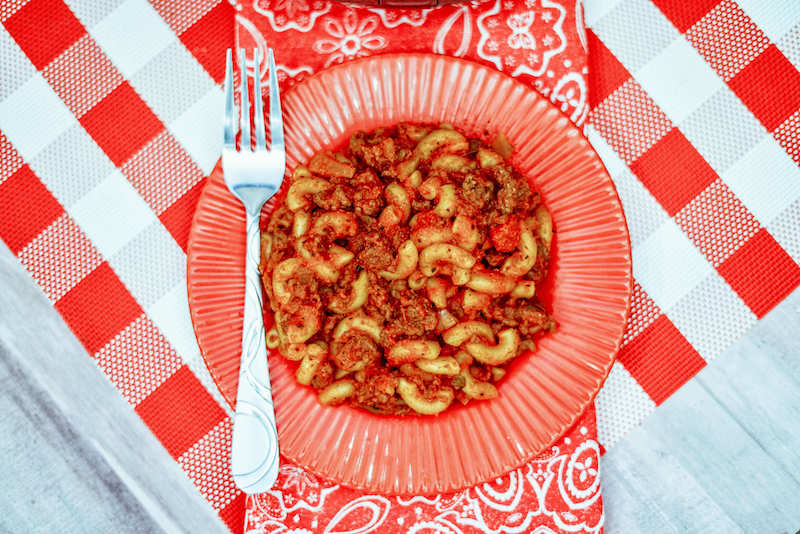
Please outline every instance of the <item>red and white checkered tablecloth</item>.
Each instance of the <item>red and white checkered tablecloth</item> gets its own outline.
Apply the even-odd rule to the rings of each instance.
[[[635,285],[630,318],[620,356],[596,401],[599,441],[610,447],[800,285],[800,41],[800,3],[795,0],[652,0],[591,1],[586,6],[591,77],[587,134],[614,179],[622,201],[631,234]]]
[[[230,416],[203,365],[187,314],[185,250],[191,216],[204,179],[218,159],[223,51],[234,42],[234,15],[240,43],[290,34],[316,57],[278,56],[284,84],[359,53],[380,53],[394,35],[398,46],[473,58],[528,80],[579,122],[588,114],[586,131],[617,184],[631,231],[636,287],[624,348],[596,402],[598,441],[609,448],[800,284],[800,4],[792,0],[586,0],[586,36],[580,2],[572,0],[487,0],[430,11],[351,10],[323,0],[256,0],[246,6],[213,0],[189,3],[164,0],[13,0],[0,6],[0,237],[23,264],[87,350],[231,529],[241,531],[245,501],[228,476]],[[520,517],[495,513],[498,507],[513,510],[517,492],[543,487],[550,465],[505,478],[505,488],[475,488],[462,504],[482,522],[433,521],[452,502],[391,501],[423,520],[416,532],[520,531]],[[291,532],[299,513],[319,506],[332,487],[298,470],[287,469],[282,483],[298,490],[251,502],[252,529]],[[573,429],[571,450],[595,442],[591,423],[587,435]],[[349,519],[335,516],[306,528],[341,530]],[[588,49],[589,75],[575,65],[575,48]],[[578,35],[559,50],[555,28]],[[293,511],[270,525],[256,523],[281,510]],[[562,24],[543,18],[548,11],[563,13]],[[417,528],[393,516],[397,530]],[[355,515],[375,505],[358,501]],[[601,528],[602,516],[593,518],[589,531]],[[593,467],[581,458],[581,467],[589,476]]]

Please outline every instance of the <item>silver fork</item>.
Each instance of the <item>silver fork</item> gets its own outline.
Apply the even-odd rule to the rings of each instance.
[[[277,477],[279,465],[278,441],[269,375],[262,311],[261,290],[258,268],[260,253],[259,215],[263,204],[277,192],[283,180],[285,169],[285,153],[280,101],[273,52],[269,49],[268,56],[270,101],[269,120],[271,131],[271,148],[267,151],[260,81],[260,60],[258,50],[254,52],[255,73],[253,98],[255,107],[254,120],[255,150],[251,149],[251,138],[245,50],[240,50],[241,79],[241,99],[240,112],[241,148],[237,151],[233,83],[232,51],[228,49],[226,59],[224,135],[222,157],[223,170],[227,188],[245,205],[247,240],[245,265],[246,281],[243,323],[242,351],[232,443],[231,470],[236,485],[246,493],[258,493],[270,489]]]

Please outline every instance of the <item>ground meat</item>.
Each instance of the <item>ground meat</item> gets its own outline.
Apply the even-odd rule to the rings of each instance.
[[[357,264],[362,268],[375,271],[387,269],[394,263],[395,251],[390,240],[385,235],[375,233],[365,235],[359,244],[356,259]]]
[[[410,289],[406,289],[398,293],[397,297],[400,307],[396,316],[397,323],[407,335],[409,337],[421,337],[433,333],[438,323],[438,316],[430,300],[425,296]]]
[[[266,232],[275,232],[291,228],[294,214],[285,205],[281,205],[273,212],[268,220],[266,227]]]
[[[404,338],[405,334],[403,327],[399,323],[390,321],[389,323],[385,325],[381,332],[380,345],[385,349],[390,348],[396,344],[396,342]]]
[[[346,371],[353,371],[371,364],[380,358],[380,353],[376,344],[368,335],[363,334],[356,332],[348,335],[337,343],[332,358],[338,367]]]
[[[301,268],[287,283],[288,289],[294,297],[293,300],[301,302],[312,302],[316,303],[320,302],[319,293],[319,281],[309,269]]]
[[[371,317],[379,318],[385,321],[389,320],[392,316],[393,312],[393,304],[389,301],[388,284],[386,280],[377,276],[373,273],[368,273],[369,284],[370,288],[367,301],[363,308],[366,314]]]
[[[338,324],[345,317],[342,315],[329,315],[324,318],[319,334],[323,339],[331,339],[333,336],[333,332]]]
[[[317,193],[313,195],[313,200],[316,205],[326,210],[340,210],[345,208],[349,208],[352,204],[352,199],[354,195],[354,191],[351,187],[344,185],[336,185],[336,186]]]
[[[484,170],[493,181],[502,186],[514,181],[513,168],[503,164],[490,167]]]
[[[384,205],[383,194],[383,185],[374,171],[370,169],[356,175],[353,180],[353,184],[354,192],[353,197],[354,213],[357,215],[377,216]]]
[[[501,252],[511,252],[515,250],[519,244],[521,232],[521,225],[518,217],[512,215],[507,217],[501,217],[494,221],[490,233],[491,239],[495,249]]]
[[[538,306],[523,301],[517,300],[512,301],[508,300],[505,304],[492,307],[491,318],[507,326],[517,327],[523,336],[535,333],[548,326],[551,320],[547,314]]]
[[[359,158],[368,166],[382,171],[388,169],[397,161],[398,149],[393,138],[381,136],[375,136],[371,138],[357,133],[351,139],[349,146],[351,153]]]
[[[494,268],[498,268],[502,266],[502,265],[509,256],[495,250],[488,250],[484,256],[483,260],[484,264],[488,267]]]
[[[369,377],[362,383],[356,383],[355,400],[357,404],[372,411],[379,413],[396,413],[399,407],[398,400],[395,396],[396,384],[395,379],[388,373],[382,372]]]
[[[479,381],[486,382],[491,381],[491,372],[490,368],[484,365],[478,364],[470,366],[470,373],[475,379]]]
[[[432,201],[421,198],[416,198],[411,201],[412,210],[416,212],[420,212],[427,211],[432,209],[434,205]]]
[[[531,198],[531,191],[529,185],[524,181],[511,181],[501,187],[497,194],[497,203],[500,210],[503,214],[510,214],[519,211],[523,211],[527,209]]]
[[[494,185],[491,181],[476,173],[468,173],[465,177],[461,185],[462,195],[467,202],[478,208],[482,208],[490,201],[494,191]]]
[[[333,382],[334,370],[332,363],[326,361],[319,366],[311,381],[311,386],[318,389],[325,388]]]
[[[391,228],[386,231],[386,233],[390,240],[391,245],[395,250],[399,249],[402,244],[409,239],[411,234],[411,229],[404,225],[402,226],[396,226]],[[396,252],[392,254],[396,257]]]
[[[351,301],[352,295],[352,285],[358,274],[356,265],[352,262],[344,267],[338,279],[333,287],[329,286],[323,286],[320,290],[320,294],[327,308],[330,303],[339,308],[344,308]]]

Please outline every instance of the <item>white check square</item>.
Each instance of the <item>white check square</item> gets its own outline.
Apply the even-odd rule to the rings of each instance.
[[[150,305],[145,309],[148,316],[158,328],[184,362],[200,357],[199,347],[193,331],[190,319],[185,281],[174,285],[155,302]]]
[[[132,86],[164,124],[168,124],[177,118],[214,87],[214,82],[203,68],[180,41],[175,41],[155,57],[129,80]]]
[[[585,21],[586,27],[593,27],[597,22],[599,20],[621,3],[622,0],[585,0],[584,5]]]
[[[721,354],[757,321],[756,317],[743,301],[716,271],[712,271],[708,276],[670,310],[666,313],[668,317],[697,352],[708,362]]]
[[[629,72],[634,73],[673,41],[681,37],[679,32],[650,0],[625,0],[606,12],[604,16],[593,24],[592,29]]]
[[[77,120],[40,74],[36,72],[13,93],[0,102],[0,129],[24,159],[30,161],[39,154],[42,149],[48,145],[72,125],[77,124]],[[0,85],[3,85],[2,77],[0,73]]]
[[[728,169],[744,153],[769,134],[764,127],[728,87],[723,87],[702,104],[679,125],[679,129],[719,176]]]
[[[74,0],[64,0],[64,1],[83,25],[85,27],[90,29],[97,23],[103,19],[125,1],[123,0],[104,0],[100,1]]]
[[[69,213],[106,259],[111,258],[145,228],[157,220],[154,214],[121,173],[116,170],[77,202],[67,209]]]
[[[679,37],[633,74],[636,79],[659,106],[674,123],[678,124],[715,93],[725,86],[723,81],[700,55],[683,37]]]
[[[775,44],[777,47],[792,64],[796,69],[800,70],[800,25],[796,25],[779,39]]]
[[[667,312],[699,283],[714,269],[672,219],[666,221],[642,243],[633,247],[632,253],[634,277],[661,310]]]
[[[178,38],[146,0],[128,0],[88,30],[90,34],[125,78],[130,79],[135,73],[174,41]]]
[[[155,221],[137,235],[112,257],[107,261],[140,305],[145,309],[156,302],[177,284],[186,278],[186,256],[182,250],[160,221]]]
[[[598,440],[604,447],[609,448],[636,426],[656,408],[654,402],[620,362],[615,362],[605,383],[596,398]]]
[[[214,84],[202,98],[197,101],[174,121],[167,125],[170,132],[187,152],[205,175],[210,173],[221,154],[222,142],[222,111],[223,97],[222,90]]]
[[[4,99],[10,94],[14,92],[36,72],[36,69],[8,32],[0,24],[0,65],[2,65],[2,72],[0,86],[0,100]]]
[[[800,169],[772,136],[766,136],[727,170],[721,177],[724,181],[762,225],[767,225],[791,204],[800,197]]]
[[[736,0],[737,4],[768,37],[772,42],[776,42],[800,20],[800,3],[796,0]]]
[[[81,125],[78,122],[64,132],[34,158],[30,163],[31,168],[65,208],[67,209],[109,176],[115,170],[115,166]]]

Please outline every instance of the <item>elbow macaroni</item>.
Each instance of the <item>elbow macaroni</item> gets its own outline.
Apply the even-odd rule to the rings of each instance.
[[[450,264],[455,267],[463,269],[469,269],[476,263],[476,258],[467,251],[455,245],[441,243],[437,243],[428,246],[419,253],[419,264],[421,272],[426,276],[431,276],[435,275],[438,269],[437,264]]]
[[[417,266],[419,257],[417,249],[412,241],[408,240],[402,244],[398,251],[397,263],[393,271],[383,270],[379,271],[379,275],[389,280],[397,280],[409,277],[415,270]]]
[[[443,411],[451,404],[454,397],[453,391],[448,388],[441,389],[433,400],[429,400],[425,398],[414,383],[400,377],[398,380],[397,390],[402,398],[409,407],[418,413],[426,415],[432,415],[437,414]]]
[[[333,335],[334,339],[339,339],[351,330],[358,330],[370,336],[374,341],[379,342],[382,328],[376,320],[370,317],[362,316],[349,316],[339,322],[335,328]]]
[[[519,332],[515,329],[508,328],[497,333],[498,341],[497,345],[490,345],[483,343],[472,342],[465,345],[467,352],[477,360],[485,364],[492,365],[500,365],[517,355],[520,344],[520,339]]]
[[[527,180],[506,163],[512,147],[501,133],[490,147],[463,135],[447,122],[436,127],[404,125],[353,135],[345,150],[320,152],[293,172],[283,204],[275,208],[262,233],[259,270],[276,320],[265,335],[267,345],[295,364],[297,382],[315,388],[322,405],[353,404],[377,413],[435,415],[447,409],[453,402],[495,398],[499,394],[494,384],[505,375],[505,364],[525,350],[535,347],[532,337],[552,331],[554,323],[538,300],[536,287],[547,274],[553,236],[552,217],[530,189]]]
[[[423,339],[407,339],[395,343],[389,350],[387,358],[393,365],[400,365],[404,363],[413,363],[420,359],[429,360],[436,359],[439,355],[441,349],[437,342]]]
[[[333,186],[326,180],[321,178],[305,177],[297,180],[289,187],[286,198],[286,205],[292,211],[297,211],[303,209],[307,209],[311,206],[311,202],[306,197],[327,190]]]

